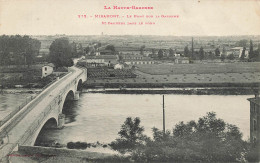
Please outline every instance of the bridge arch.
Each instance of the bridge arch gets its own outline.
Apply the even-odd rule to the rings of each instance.
[[[73,101],[75,96],[75,92],[72,90],[70,90],[66,95],[64,99],[63,100],[63,104],[61,106],[61,113],[65,113],[63,112],[67,110],[66,109],[70,107],[71,103],[71,101]]]
[[[77,89],[75,90],[80,91],[81,91],[83,86],[83,82],[82,79],[80,79],[77,84]]]
[[[47,118],[41,125],[35,133],[31,140],[31,143],[30,143],[32,146],[39,145],[41,139],[41,135],[42,135],[45,129],[53,128],[57,128],[58,126],[58,122],[57,117],[50,117],[52,118]]]
[[[70,90],[65,97],[64,102],[66,102],[68,100],[74,100],[74,96],[75,94],[73,90]]]

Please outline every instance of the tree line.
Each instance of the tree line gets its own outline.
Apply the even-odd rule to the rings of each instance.
[[[54,64],[56,68],[61,67],[68,67],[73,66],[73,58],[77,58],[82,56],[83,54],[84,56],[84,50],[81,43],[78,44],[74,42],[70,43],[69,39],[65,37],[61,37],[63,38],[58,38],[54,40],[50,46],[49,51],[48,61],[53,63]]]
[[[3,65],[28,65],[28,67],[36,62],[36,57],[37,55],[38,57],[41,46],[41,42],[28,36],[22,36],[18,35],[12,36],[11,36],[4,35],[0,36],[0,59],[1,57],[0,64]],[[56,67],[64,67],[62,66],[68,67],[73,65],[73,63],[72,58],[76,58],[83,55],[84,54],[84,50],[81,44],[77,44],[74,42],[70,43],[68,38],[62,37],[64,38],[59,38],[54,40],[51,44],[49,50],[49,54],[47,57],[47,61],[50,62],[54,63]]]
[[[35,57],[39,54],[40,46],[41,48],[41,43],[39,40],[30,38],[29,36],[22,36],[18,35],[12,36],[11,36],[4,35],[0,36],[0,56],[1,60],[0,61],[1,65],[27,65],[28,67],[35,62]]]
[[[188,45],[186,46],[185,46],[181,56],[189,58],[189,60],[201,60],[208,59],[212,60],[217,59],[221,59],[223,62],[225,59],[234,60],[236,56],[232,53],[231,52],[228,56],[227,54],[227,50],[224,46],[221,50],[218,46],[215,50],[206,52],[203,47],[202,45],[199,50],[189,49]],[[252,62],[256,61],[260,61],[260,44],[258,44],[257,49],[254,50],[253,40],[250,40],[249,47],[249,53],[248,58],[246,58],[246,54],[247,40],[239,40],[235,45],[243,48],[241,55],[239,59],[243,61],[248,61]],[[160,48],[156,54],[155,48],[151,50],[152,53],[148,56],[155,58],[161,59],[166,58],[165,56],[165,52],[166,50],[161,49]],[[168,51],[167,57],[174,57],[174,54],[178,53],[176,49],[174,50],[171,48],[166,51]],[[139,54],[143,54],[144,46],[142,46]]]
[[[225,122],[224,120],[217,118],[215,112],[210,112],[196,121],[193,120],[186,123],[180,122],[170,131],[164,132],[154,127],[152,130],[153,134],[153,139],[143,134],[144,130],[144,127],[140,125],[141,120],[138,117],[134,118],[128,117],[125,121],[118,133],[119,137],[114,141],[110,145],[113,149],[123,154],[128,153],[129,159],[138,162],[238,162],[257,161],[258,154],[255,148],[249,142],[242,140],[242,134],[237,126]]]

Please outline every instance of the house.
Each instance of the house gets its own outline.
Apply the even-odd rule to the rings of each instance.
[[[117,64],[118,60],[118,56],[116,55],[100,55],[96,56],[86,56],[85,60],[82,61],[85,62],[86,62],[87,66],[95,67],[100,66],[109,66]]]
[[[142,55],[136,54],[138,55],[126,54],[124,55],[122,55],[122,57],[124,61],[127,65],[131,65],[144,64],[154,64],[154,61],[149,57],[147,57]]]
[[[145,58],[148,58],[144,56],[139,54],[131,54],[130,53],[122,55],[122,59],[125,60],[141,60]]]
[[[50,63],[48,64],[46,64],[42,66],[42,78],[47,76],[53,73],[53,70],[55,66],[53,65],[55,64]]]
[[[156,63],[152,60],[150,60],[146,59],[148,60],[142,59],[144,60],[125,60],[125,63],[128,65],[132,65],[147,64],[152,64]]]
[[[124,67],[124,65],[119,63],[115,65],[114,68],[115,69],[123,69]]]
[[[174,57],[174,63],[179,64],[189,64],[189,58],[187,57]]]
[[[248,100],[250,103],[250,142],[255,146],[258,151],[257,153],[259,153],[260,151],[260,97],[256,94],[254,98],[249,98]],[[260,154],[258,159],[260,160]]]
[[[101,55],[113,55],[115,52],[109,49],[104,49],[106,50],[100,50],[99,53]]]
[[[240,58],[242,54],[243,50],[243,47],[233,47],[235,48],[231,48],[228,52],[227,50],[227,55],[233,54],[235,58]],[[248,58],[248,50],[245,50],[245,58]]]

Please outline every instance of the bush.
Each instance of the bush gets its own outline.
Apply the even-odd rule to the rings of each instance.
[[[79,142],[73,143],[75,142],[70,142],[68,143],[67,144],[67,148],[70,149],[86,149],[88,146],[89,145],[85,142]]]

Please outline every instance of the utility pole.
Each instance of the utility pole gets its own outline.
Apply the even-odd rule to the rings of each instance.
[[[165,109],[164,102],[164,94],[163,97],[163,132],[165,136],[165,110],[164,107]]]
[[[193,40],[193,36],[192,39],[192,56],[191,54],[192,58],[194,54],[193,55],[194,51]]]

